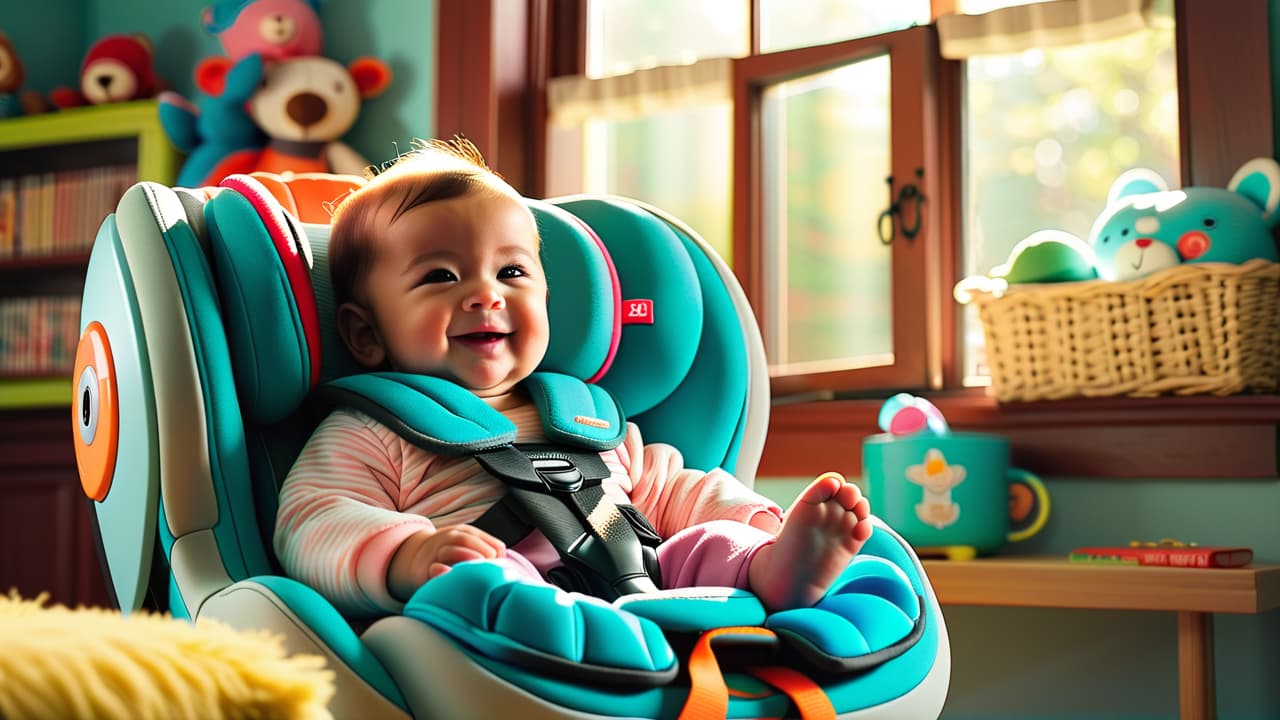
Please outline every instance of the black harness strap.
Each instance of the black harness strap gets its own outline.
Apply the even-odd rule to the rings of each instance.
[[[659,576],[654,548],[661,540],[637,508],[617,505],[607,497],[600,482],[611,474],[598,453],[541,445],[505,446],[473,454],[482,467],[507,485],[508,494],[472,524],[513,545],[535,528],[540,529],[563,559],[564,565],[548,574],[561,587],[611,600],[623,595],[657,591]]]

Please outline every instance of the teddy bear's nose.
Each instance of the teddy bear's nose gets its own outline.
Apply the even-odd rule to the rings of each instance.
[[[99,75],[97,78],[97,83],[102,89],[107,90],[111,85],[113,80],[112,76],[108,75]]]
[[[303,92],[293,96],[286,105],[286,112],[290,119],[304,127],[308,127],[315,124],[325,117],[327,113],[327,104],[323,98],[316,94],[308,92]]]
[[[1134,241],[1139,248],[1144,249],[1151,245],[1153,239],[1147,238],[1140,238]]]

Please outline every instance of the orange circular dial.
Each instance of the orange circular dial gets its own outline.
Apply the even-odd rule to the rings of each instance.
[[[119,414],[115,372],[107,333],[98,321],[89,324],[81,338],[76,353],[74,375],[76,386],[72,407],[73,433],[77,465],[83,490],[88,497],[96,501],[102,501],[109,491],[114,471],[119,443]]]

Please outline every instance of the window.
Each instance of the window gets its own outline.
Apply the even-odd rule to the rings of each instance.
[[[1064,230],[1086,240],[1093,220],[1103,208],[1111,181],[1132,167],[1153,169],[1175,186],[1180,182],[1178,100],[1173,19],[1171,6],[1117,3],[1112,0],[1106,26],[1088,31],[1092,40],[1055,46],[1043,38],[1032,45],[1016,38],[989,38],[955,54],[963,63],[962,275],[978,275],[1005,261],[1016,243],[1039,229]],[[962,322],[964,384],[987,384],[981,327],[974,308],[965,308]],[[983,13],[1026,3],[1003,0],[961,0],[960,10],[969,13]],[[998,24],[1004,28],[1037,21],[1011,9]],[[1097,3],[1084,2],[1080,9],[1090,11]]]
[[[688,222],[742,272],[766,268],[748,288],[760,318],[777,392],[796,376],[824,384],[841,375],[878,374],[881,382],[925,385],[925,358],[909,350],[926,331],[920,313],[895,315],[889,308],[905,304],[923,307],[923,288],[909,277],[923,255],[882,241],[876,230],[896,188],[887,183],[896,166],[923,169],[924,159],[908,147],[896,154],[890,141],[894,113],[917,113],[925,80],[920,73],[893,66],[922,67],[926,43],[868,38],[929,21],[927,1],[891,4],[853,0],[792,4],[760,2],[758,51],[751,53],[751,3],[719,1],[647,3],[624,1],[588,1],[585,26],[585,72],[579,77],[553,78],[549,87],[552,143],[548,164],[556,188],[629,195],[665,208]],[[735,240],[733,207],[744,204],[735,187],[737,113],[748,104],[759,119],[759,168],[757,240]],[[894,104],[895,91],[914,99]],[[737,86],[737,76],[748,78],[751,88]],[[795,63],[779,75],[777,62]]]
[[[776,394],[811,391],[881,395],[888,389],[958,390],[982,370],[974,323],[967,322],[949,293],[957,279],[999,263],[1015,242],[1038,227],[1058,227],[1083,235],[1110,180],[1123,165],[1144,164],[1183,184],[1223,184],[1245,159],[1273,151],[1269,73],[1242,74],[1238,67],[1269,67],[1266,1],[1239,0],[1228,13],[1191,0],[1085,0],[1041,5],[1117,8],[1144,23],[1124,32],[1082,36],[1089,44],[1052,44],[1033,35],[1030,50],[998,44],[944,53],[940,11],[1001,12],[1010,1],[922,0],[918,3],[841,0],[789,3],[782,0],[529,0],[525,3],[440,1],[441,87],[436,133],[466,132],[528,194],[547,195],[586,190],[631,195],[673,211],[723,250],[746,287],[766,338]],[[518,5],[525,14],[521,24],[508,15]],[[579,103],[565,89],[588,89]],[[472,112],[479,96],[490,103]]]

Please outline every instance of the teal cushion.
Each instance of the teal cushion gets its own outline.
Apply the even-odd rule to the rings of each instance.
[[[584,380],[593,381],[606,370],[616,348],[619,312],[617,278],[611,261],[600,240],[578,219],[559,207],[537,200],[526,200],[536,220],[541,238],[541,256],[550,292],[548,302],[550,341],[547,353],[538,369],[569,375]]]
[[[682,383],[656,407],[632,419],[643,431],[646,442],[664,442],[681,450],[686,467],[704,470],[735,467],[743,425],[739,420],[745,415],[749,382],[749,364],[744,335],[734,304],[719,274],[698,244],[677,228],[670,227],[687,250],[696,271],[704,305],[702,334],[697,339],[697,354]]]
[[[247,416],[258,422],[274,422],[284,417],[297,407],[311,387],[311,358],[302,322],[286,270],[282,264],[270,226],[250,201],[235,190],[223,189],[206,203],[204,211],[211,243],[223,320],[230,344],[233,370],[242,408]],[[288,228],[276,227],[275,232],[287,232]]]
[[[666,590],[659,593],[627,595],[614,602],[617,607],[652,621],[666,631],[693,633],[724,627],[762,625],[766,618],[766,611],[754,594],[742,589],[723,587],[696,587]]]
[[[269,570],[269,563],[254,521],[243,421],[235,395],[221,390],[233,386],[233,364],[212,275],[204,251],[186,218],[186,210],[173,190],[153,183],[140,183],[123,197],[117,209],[117,222],[121,228],[137,228],[150,222],[158,233],[172,267],[191,339],[204,413],[203,421],[208,443],[206,451],[218,511],[213,529],[225,571],[234,580]],[[197,483],[199,478],[161,477],[161,543],[168,555],[175,539],[166,532],[164,494]],[[180,526],[192,522],[185,514],[173,521]],[[178,594],[172,602],[182,602]],[[200,450],[183,448],[192,453]]]
[[[618,275],[622,301],[645,299],[652,301],[652,324],[637,323],[623,324],[617,352],[609,370],[598,382],[617,398],[627,416],[632,417],[651,409],[668,396],[684,380],[692,365],[703,329],[703,300],[697,271],[682,242],[666,223],[630,203],[607,198],[577,197],[551,201],[584,221],[604,243]]]
[[[451,381],[431,376],[391,372],[372,372],[353,375],[331,381],[321,387],[323,394],[338,404],[359,409],[417,445],[436,453],[454,455],[489,449],[513,442],[516,437],[516,425],[469,390]]]
[[[488,561],[463,562],[419,588],[405,605],[404,615],[421,621],[446,634],[480,655],[556,674],[569,673],[588,683],[600,678],[645,685],[666,684],[677,672],[678,661],[659,628],[648,620],[616,608],[595,597],[567,593],[549,584],[531,583]]]

